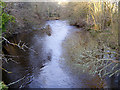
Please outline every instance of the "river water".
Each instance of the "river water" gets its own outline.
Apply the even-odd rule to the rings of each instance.
[[[26,87],[27,88],[83,88],[88,87],[86,83],[82,78],[89,78],[89,76],[87,77],[84,76],[88,76],[81,73],[81,78],[77,77],[73,74],[70,74],[70,73],[69,69],[67,69],[62,68],[61,61],[64,61],[64,58],[62,57],[63,47],[62,49],[62,44],[67,36],[68,35],[69,35],[71,29],[76,28],[71,26],[66,22],[68,21],[54,20],[53,21],[49,21],[45,24],[48,25],[50,25],[52,32],[51,36],[45,35],[42,36],[41,34],[37,33],[33,34],[29,34],[25,37],[29,37],[29,39],[26,38],[26,42],[29,41],[30,41],[30,47],[35,50],[38,54],[35,54],[35,52],[29,51],[27,53],[19,50],[19,49],[12,46],[7,46],[5,47],[7,51],[10,55],[19,56],[12,59],[19,63],[17,63],[17,64],[11,61],[10,60],[9,64],[3,64],[3,65],[7,70],[12,72],[13,73],[9,74],[3,71],[3,81],[7,84],[8,84],[17,80],[25,76],[25,78],[17,83],[13,85],[9,86],[11,87],[15,87],[22,88]],[[20,38],[24,41],[24,37],[18,37]],[[65,67],[67,68],[67,66],[62,66]],[[89,85],[91,82],[90,80],[90,82]],[[95,81],[94,84],[96,83]],[[97,82],[99,82],[98,80]],[[90,85],[89,87],[91,87]]]
[[[58,21],[49,21],[48,20],[47,25],[50,25],[52,31],[52,35],[50,36],[46,36],[44,39],[44,52],[50,54],[50,61],[46,63],[45,64],[45,65],[41,70],[40,74],[36,77],[34,77],[34,79],[32,83],[29,85],[32,87],[36,87],[41,88],[39,87],[46,88],[73,88],[73,87],[75,88],[78,84],[74,79],[73,81],[73,78],[67,74],[68,73],[64,71],[60,66],[60,61],[63,60],[62,55],[61,57],[62,53],[62,43],[65,38],[69,32],[69,31],[72,27],[68,25],[69,24],[65,21],[60,21],[56,20]],[[79,85],[79,87],[81,87],[80,84]]]

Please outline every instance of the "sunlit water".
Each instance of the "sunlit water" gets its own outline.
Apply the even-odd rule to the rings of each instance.
[[[64,59],[62,57],[61,59],[62,49],[62,43],[66,36],[69,31],[70,28],[71,30],[71,26],[68,25],[66,21],[48,21],[47,25],[49,24],[52,30],[52,35],[50,36],[46,36],[44,40],[44,48],[45,52],[51,54],[51,60],[44,65],[46,66],[42,68],[40,74],[36,77],[35,77],[33,81],[30,85],[30,86],[35,87],[52,88],[68,88],[77,87],[74,85],[76,85],[72,78],[64,71],[62,69],[59,62]]]

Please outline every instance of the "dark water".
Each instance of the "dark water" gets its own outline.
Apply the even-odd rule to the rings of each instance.
[[[63,66],[64,68],[62,68],[61,61],[62,61],[63,63],[64,59],[62,56],[63,49],[62,48],[62,44],[64,40],[70,31],[70,29],[73,29],[74,27],[68,25],[67,21],[53,20],[55,21],[49,21],[45,24],[49,24],[52,30],[52,32],[51,36],[45,35],[39,31],[35,31],[31,33],[24,33],[23,35],[19,35],[15,36],[15,40],[14,38],[10,41],[14,42],[18,42],[20,40],[26,43],[27,44],[28,42],[28,46],[37,52],[38,53],[33,52],[32,50],[28,50],[24,51],[19,49],[19,48],[8,45],[7,44],[4,48],[8,51],[5,52],[7,53],[10,55],[11,55],[16,56],[12,59],[16,62],[10,61],[7,63],[3,63],[3,67],[9,71],[13,73],[10,73],[10,74],[3,71],[3,81],[7,84],[18,80],[21,78],[25,77],[25,78],[17,83],[10,86],[10,87],[25,88],[23,87],[32,88],[80,88],[96,86],[95,85],[97,81],[99,84],[99,78],[97,77],[95,77],[90,80],[87,79],[89,79],[89,75],[85,74],[87,75],[81,73],[81,78],[80,78],[75,76],[74,74],[70,74],[70,73],[69,69],[64,69],[65,68],[67,68],[67,66]],[[88,81],[83,80],[82,78],[86,78],[87,80]],[[89,80],[89,82],[90,85],[87,85]],[[12,56],[9,56],[9,57],[10,58]],[[94,83],[92,82],[95,81]]]

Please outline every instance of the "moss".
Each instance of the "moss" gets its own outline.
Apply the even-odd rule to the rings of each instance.
[[[0,90],[8,90],[8,87],[3,83],[5,82],[0,82]]]

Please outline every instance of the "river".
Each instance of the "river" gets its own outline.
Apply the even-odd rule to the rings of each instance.
[[[70,28],[71,30],[71,26],[68,25],[66,21],[50,21],[46,24],[49,24],[52,30],[52,35],[50,36],[46,36],[44,39],[44,49],[46,53],[50,54],[50,61],[46,63],[45,64],[45,65],[41,70],[40,74],[36,77],[34,77],[34,79],[32,83],[30,85],[31,87],[35,87],[52,88],[65,88],[65,87],[69,88],[76,87],[74,83],[78,83],[73,81],[72,82],[72,77],[71,77],[64,71],[62,69],[59,62],[64,58],[61,57],[62,49],[62,43],[66,36],[69,31]]]
[[[10,60],[9,64],[4,64],[4,67],[13,73],[9,74],[3,71],[3,82],[4,80],[6,84],[8,84],[17,80],[25,76],[25,78],[17,83],[13,85],[12,85],[9,87],[26,88],[24,87],[29,88],[79,88],[92,87],[93,83],[92,80],[94,79],[89,80],[89,83],[88,84],[86,80],[89,79],[89,75],[85,75],[81,73],[80,77],[76,77],[73,73],[71,75],[71,73],[65,64],[61,65],[65,60],[63,56],[62,57],[62,52],[64,52],[64,50],[62,46],[62,44],[71,31],[71,29],[75,29],[75,27],[71,26],[66,22],[68,21],[56,20],[52,20],[54,21],[49,21],[45,24],[48,25],[50,25],[52,32],[51,36],[45,35],[42,36],[42,35],[38,33],[33,34],[26,34],[29,36],[24,36],[29,38],[27,38],[25,40],[30,42],[30,47],[35,50],[38,54],[34,54],[36,53],[31,51],[25,52],[24,52],[21,50],[12,46],[7,46],[5,47],[7,51],[10,55],[19,56],[13,58],[18,64],[15,63],[11,61]],[[21,37],[23,41],[24,39],[24,37],[19,36],[20,39]],[[95,87],[96,82],[100,82],[99,81],[95,81],[94,84]],[[65,67],[66,69],[62,68]],[[95,79],[97,80],[96,76]],[[90,85],[86,85],[89,84],[92,84]]]

